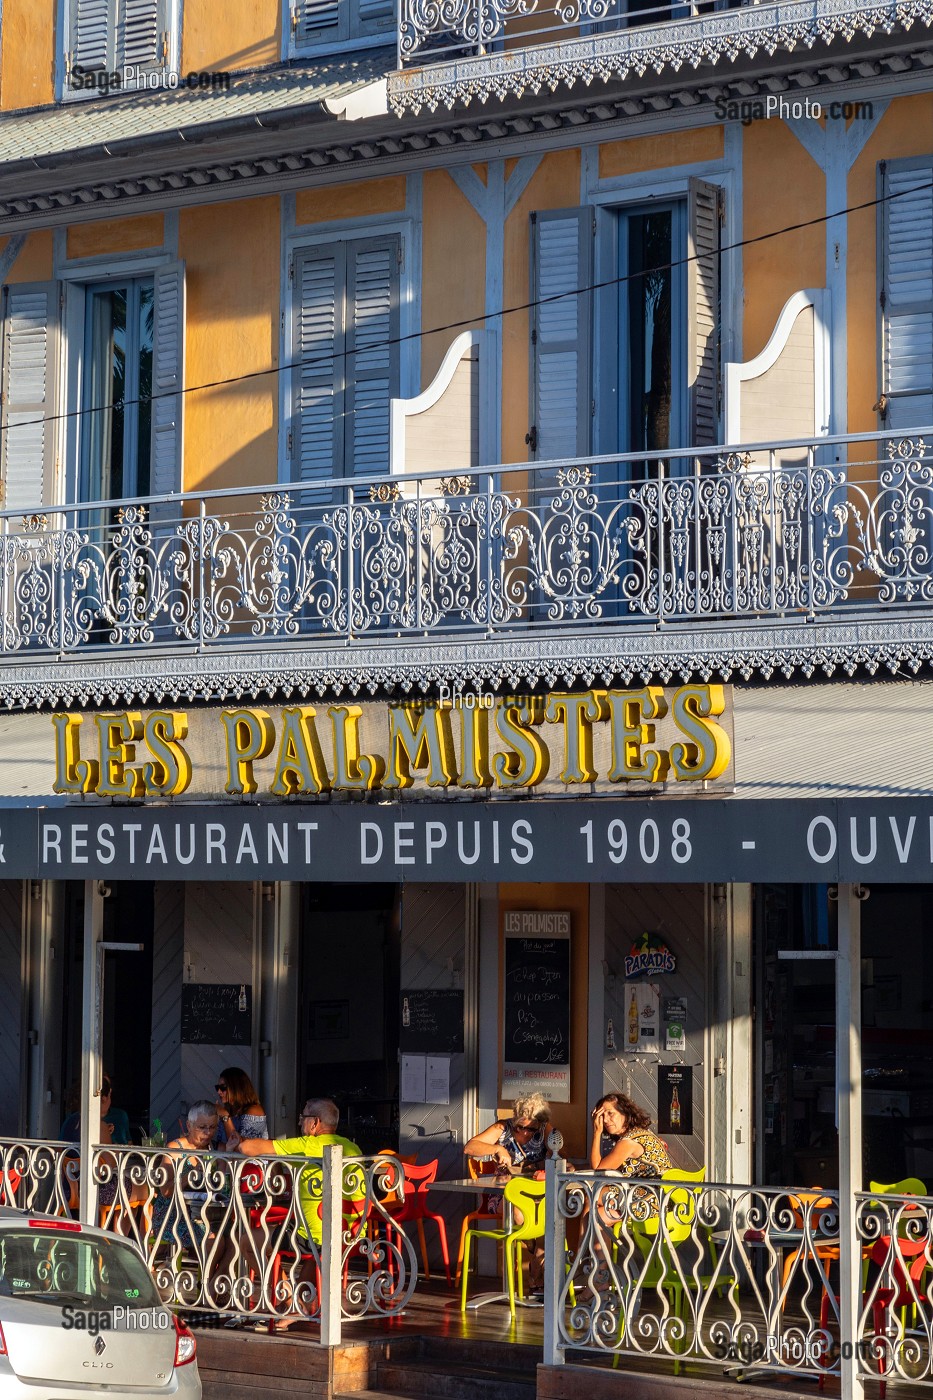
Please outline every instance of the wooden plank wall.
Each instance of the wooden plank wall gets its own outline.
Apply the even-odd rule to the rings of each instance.
[[[625,993],[624,959],[634,939],[646,931],[659,934],[678,959],[675,973],[653,979],[659,982],[662,1008],[665,996],[687,998],[686,1050],[683,1054],[661,1051],[660,1062],[671,1065],[682,1060],[693,1067],[694,1134],[667,1139],[674,1165],[692,1170],[704,1166],[706,1154],[706,1118],[704,1090],[707,988],[706,983],[706,899],[703,885],[652,885],[611,885],[606,888],[605,977],[605,1018],[613,1020],[616,1050],[604,1049],[604,1092],[625,1092],[650,1113],[655,1126],[657,1118],[657,1056],[626,1054],[625,1044],[627,1005]]]

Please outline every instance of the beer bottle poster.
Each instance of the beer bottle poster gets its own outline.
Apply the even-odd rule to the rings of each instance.
[[[658,1054],[661,1048],[660,1025],[660,993],[658,984],[642,981],[627,981],[624,985],[623,1032],[621,1043],[624,1052]]]
[[[658,1134],[663,1138],[680,1135],[691,1135],[693,1131],[693,1067],[688,1065],[658,1065]]]

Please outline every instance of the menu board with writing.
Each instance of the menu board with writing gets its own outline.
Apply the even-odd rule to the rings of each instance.
[[[507,911],[504,916],[504,977],[502,1098],[511,1099],[536,1091],[557,1102],[570,1101],[570,913],[549,911]]]
[[[461,989],[403,989],[401,993],[400,1046],[401,1051],[427,1054],[450,1054],[463,1052],[464,993]]]
[[[181,1023],[181,1041],[186,1044],[249,1045],[251,1038],[252,1019],[251,1000],[251,986],[246,984],[185,983],[182,988]]]

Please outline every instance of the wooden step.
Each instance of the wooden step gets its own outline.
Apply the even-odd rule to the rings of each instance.
[[[375,1366],[377,1387],[390,1394],[418,1396],[438,1400],[536,1400],[536,1374],[489,1364],[488,1358],[485,1366],[455,1363],[451,1360],[438,1358],[418,1361],[381,1361]]]

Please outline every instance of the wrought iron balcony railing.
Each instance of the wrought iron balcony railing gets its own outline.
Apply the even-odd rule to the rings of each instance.
[[[429,475],[218,493],[61,508],[44,514],[0,516],[0,656],[24,659],[130,646],[202,652],[273,643],[329,646],[365,638],[370,646],[405,636],[466,638],[639,628],[743,620],[915,617],[933,602],[933,468],[925,441],[867,437],[778,444],[730,453],[717,450],[493,468],[455,477]]]
[[[399,51],[400,67],[407,63],[485,55],[503,46],[560,41],[581,36],[599,36],[637,26],[686,19],[741,7],[742,0],[691,0],[678,4],[639,0],[439,0],[400,0],[399,29]]]

